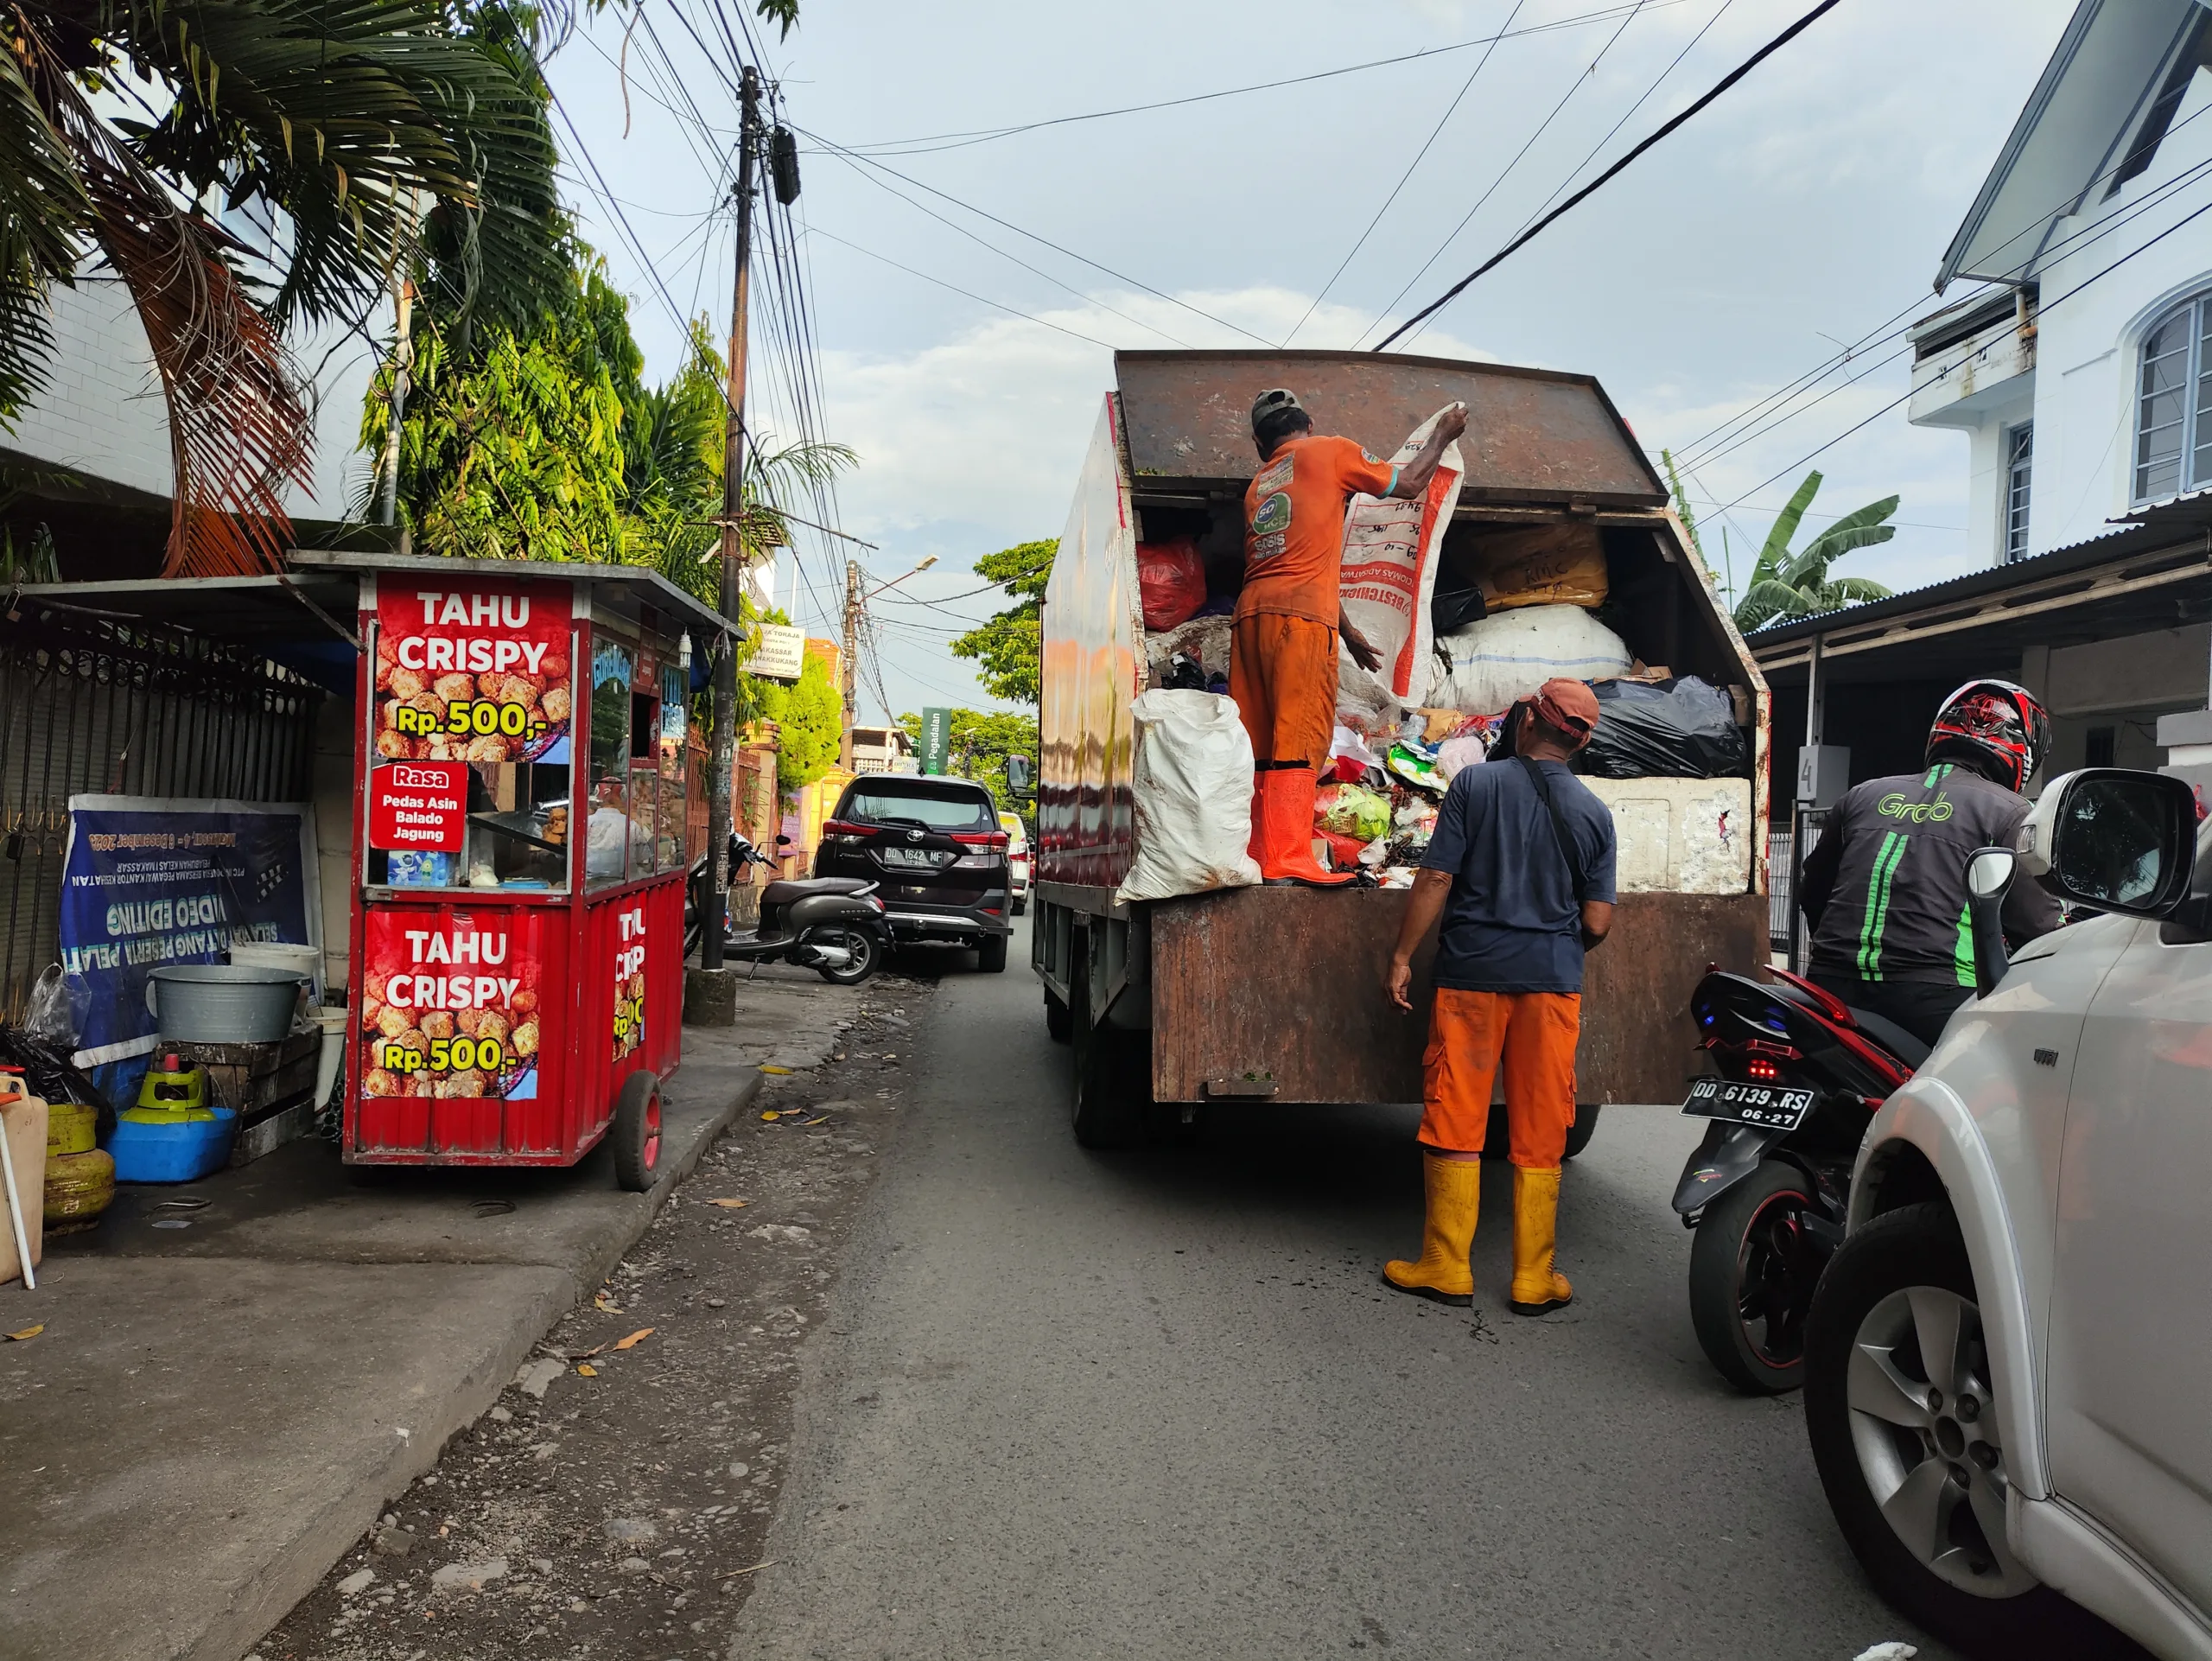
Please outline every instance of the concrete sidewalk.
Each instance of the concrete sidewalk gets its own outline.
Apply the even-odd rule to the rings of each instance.
[[[401,1491],[432,1467],[445,1441],[488,1408],[563,1313],[594,1292],[715,1136],[760,1090],[759,1061],[804,1068],[825,1058],[857,1005],[856,991],[765,975],[743,994],[738,1029],[686,1028],[684,1062],[664,1091],[664,1176],[651,1194],[620,1192],[603,1145],[570,1172],[349,1172],[328,1143],[298,1142],[247,1168],[176,1188],[129,1188],[92,1236],[51,1243],[36,1291],[0,1287],[0,1331],[46,1324],[35,1340],[0,1345],[0,1649],[10,1660],[235,1661],[284,1614]]]

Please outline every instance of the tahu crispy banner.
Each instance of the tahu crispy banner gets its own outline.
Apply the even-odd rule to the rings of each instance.
[[[486,909],[370,907],[365,914],[360,1077],[364,1095],[532,1099],[537,1096],[537,1063],[542,1044],[540,989],[547,931],[567,923],[567,913],[546,908]]]
[[[642,901],[625,907],[617,916],[618,939],[612,966],[613,983],[613,1058],[618,1061],[639,1047],[644,1041],[647,911]]]
[[[537,761],[563,764],[569,760],[572,691],[570,590],[560,582],[472,582],[463,588],[418,588],[386,579],[377,589],[376,764],[405,760],[480,762]]]

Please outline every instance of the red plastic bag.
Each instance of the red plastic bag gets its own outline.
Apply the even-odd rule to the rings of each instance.
[[[1207,598],[1205,570],[1193,539],[1186,536],[1160,543],[1139,544],[1136,551],[1143,619],[1147,632],[1160,633],[1175,628],[1192,617],[1205,604]]]

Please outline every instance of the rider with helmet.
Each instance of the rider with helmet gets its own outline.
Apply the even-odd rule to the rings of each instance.
[[[1955,1009],[1975,994],[1974,940],[1965,874],[1968,856],[1980,846],[2010,846],[2032,805],[2023,792],[2050,748],[2049,717],[2032,693],[2008,681],[1977,678],[1945,698],[1929,732],[1923,773],[1878,779],[1855,786],[1840,801],[1802,869],[1797,901],[1811,928],[1808,977],[1849,1005],[1884,1016],[1932,1046]],[[2062,921],[2056,903],[2037,883],[2018,882],[2008,891],[2003,907],[2004,932],[2016,945],[2055,929]]]

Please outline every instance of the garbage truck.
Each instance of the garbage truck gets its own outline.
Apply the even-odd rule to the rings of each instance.
[[[1467,405],[1459,491],[1441,531],[1434,584],[1474,593],[1497,549],[1526,548],[1534,531],[1585,550],[1589,622],[1621,643],[1620,679],[1695,690],[1726,709],[1741,751],[1739,766],[1623,770],[1640,776],[1586,778],[1612,810],[1619,838],[1618,901],[1610,937],[1587,960],[1572,1154],[1587,1145],[1605,1104],[1679,1101],[1700,1058],[1688,996],[1710,964],[1749,973],[1770,951],[1766,870],[1770,692],[1642,448],[1592,376],[1388,353],[1262,350],[1121,352],[1093,431],[1042,604],[1041,696],[1033,957],[1052,1037],[1073,1045],[1072,1132],[1086,1146],[1121,1145],[1207,1104],[1404,1104],[1420,1100],[1433,939],[1414,962],[1414,1014],[1393,1007],[1383,981],[1409,895],[1402,888],[1233,887],[1151,901],[1116,896],[1139,850],[1133,792],[1139,697],[1173,676],[1222,684],[1232,596],[1243,579],[1244,493],[1258,465],[1247,411],[1262,389],[1293,388],[1320,432],[1347,436],[1386,458],[1427,417],[1455,399]],[[1170,630],[1147,629],[1139,552],[1172,545],[1202,560],[1210,607]],[[1407,712],[1432,733],[1468,710]]]

